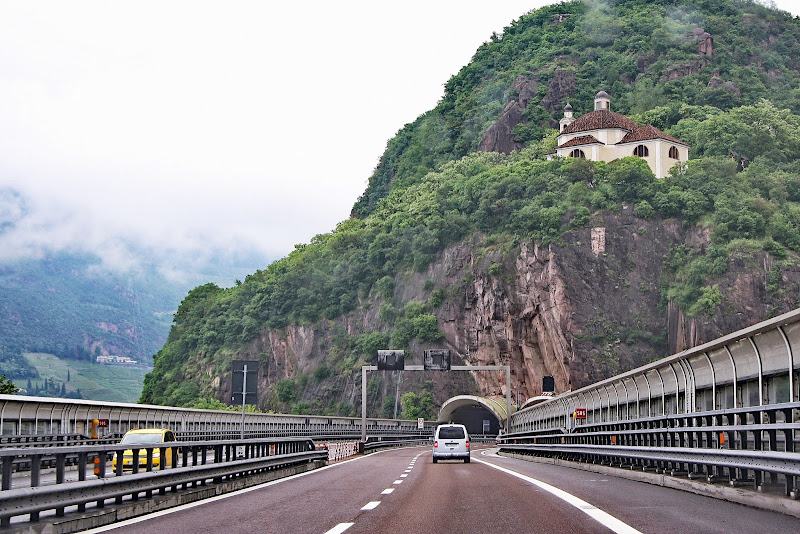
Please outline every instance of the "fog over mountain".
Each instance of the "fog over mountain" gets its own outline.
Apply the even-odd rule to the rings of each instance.
[[[260,2],[241,2],[222,8],[214,2],[174,2],[157,6],[106,2],[6,4],[0,9],[0,202],[0,264],[61,251],[96,254],[107,269],[122,272],[148,261],[156,261],[166,273],[199,272],[209,260],[244,254],[250,271],[261,268],[346,219],[355,200],[363,191],[387,139],[441,97],[443,83],[468,61],[477,46],[515,17],[545,2],[512,1],[489,8],[478,2],[409,2],[401,6],[378,7],[364,2],[315,2],[277,7]]]

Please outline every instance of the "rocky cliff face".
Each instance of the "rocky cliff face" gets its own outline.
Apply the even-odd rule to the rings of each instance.
[[[426,301],[434,288],[444,288],[449,296],[435,311],[444,340],[432,343],[412,342],[408,352],[419,359],[424,348],[451,348],[458,363],[477,365],[509,364],[512,368],[511,389],[526,398],[541,393],[542,375],[554,376],[558,392],[576,388],[713,339],[800,305],[800,267],[787,267],[766,253],[733,252],[726,273],[719,281],[724,298],[712,316],[688,317],[662,298],[661,285],[665,278],[664,266],[676,244],[701,249],[711,242],[707,231],[698,227],[687,227],[676,221],[647,221],[633,216],[631,207],[619,213],[596,213],[588,225],[564,235],[560,244],[541,247],[529,241],[521,241],[509,249],[493,248],[478,235],[447,249],[423,272],[397,276],[394,302]],[[268,355],[268,371],[262,375],[262,390],[282,379],[311,374],[318,366],[330,361],[332,339],[337,333],[356,334],[392,328],[378,317],[379,301],[363,302],[358,311],[334,321],[265,332],[249,346],[245,359]],[[375,373],[377,393],[371,401],[370,414],[378,408],[379,398],[420,387],[424,381],[431,380],[436,404],[455,394],[504,395],[508,386],[504,373],[404,373]],[[297,398],[343,401],[355,406],[360,404],[360,375],[356,371],[306,385]]]

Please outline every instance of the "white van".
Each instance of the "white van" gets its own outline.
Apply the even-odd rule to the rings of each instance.
[[[465,463],[470,463],[470,452],[469,437],[465,426],[458,424],[443,424],[436,428],[433,439],[433,463],[437,463],[439,459],[463,459]]]

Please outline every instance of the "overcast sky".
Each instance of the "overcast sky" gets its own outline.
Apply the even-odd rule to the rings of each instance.
[[[145,244],[157,255],[250,250],[274,260],[347,218],[388,141],[405,124],[436,105],[447,79],[468,62],[478,46],[522,14],[551,2],[539,0],[490,2],[485,0],[325,1],[288,2],[254,1],[1,1],[0,6],[0,260],[71,247],[100,253],[112,264],[131,265],[130,246]],[[797,0],[782,0],[777,6],[800,15]]]

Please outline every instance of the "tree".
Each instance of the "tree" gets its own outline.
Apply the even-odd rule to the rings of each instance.
[[[11,380],[6,377],[4,372],[0,377],[0,393],[5,394],[14,394],[18,392],[19,388],[15,386]]]
[[[434,408],[433,399],[430,391],[425,390],[418,394],[409,391],[401,396],[402,419],[413,420],[419,418],[432,419],[434,416]]]
[[[291,379],[283,379],[277,383],[275,388],[278,398],[279,402],[290,402],[295,400],[296,396],[295,381]]]

